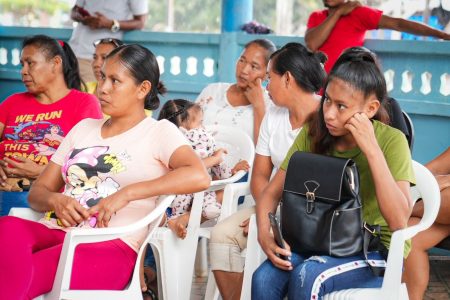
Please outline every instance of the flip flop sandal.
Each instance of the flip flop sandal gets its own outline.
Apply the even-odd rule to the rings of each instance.
[[[142,291],[143,299],[145,300],[158,300],[158,298],[154,291],[149,288],[147,288],[147,291],[143,292]],[[149,298],[150,296],[150,299]]]
[[[144,280],[146,287],[147,285],[147,290],[142,292],[143,298],[145,300],[158,300],[157,294],[150,288],[150,285],[147,274],[144,273]],[[150,297],[150,299],[147,298]]]

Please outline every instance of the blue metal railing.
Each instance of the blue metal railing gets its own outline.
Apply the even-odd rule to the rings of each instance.
[[[387,80],[390,95],[399,101],[403,109],[409,113],[415,125],[416,135],[413,157],[420,162],[426,162],[450,145],[450,43],[438,41],[410,41],[368,40],[364,45],[378,54]],[[162,99],[185,98],[193,100],[207,84],[219,81],[234,82],[235,62],[244,45],[249,41],[256,38],[269,38],[279,47],[290,41],[304,42],[301,37],[268,35],[259,36],[233,32],[216,34],[150,32],[146,31],[133,31],[125,34],[124,41],[128,43],[139,43],[152,50],[157,57],[162,71],[162,79],[170,92]],[[26,36],[42,33],[67,41],[72,33],[70,29],[29,28],[19,27],[0,27],[0,101],[12,93],[24,90],[20,77],[20,67],[19,60],[21,40]]]

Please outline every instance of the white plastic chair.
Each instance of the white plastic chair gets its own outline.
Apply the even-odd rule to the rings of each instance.
[[[78,244],[83,243],[89,243],[105,241],[118,238],[150,225],[152,229],[158,226],[165,211],[174,199],[173,195],[169,196],[163,196],[156,208],[144,218],[132,224],[126,226],[118,227],[87,229],[76,229],[72,230],[66,234],[61,254],[53,287],[51,292],[35,299],[51,300],[56,299],[86,300],[85,299],[106,299],[111,300],[118,299],[142,299],[142,295],[139,275],[140,263],[136,263],[130,283],[124,290],[69,290],[70,282],[72,271],[74,252]],[[44,215],[27,208],[12,208],[9,215],[37,221]],[[136,262],[140,262],[145,247],[141,247],[138,254]],[[144,246],[150,238],[150,233],[143,244]]]
[[[224,158],[225,163],[229,166],[232,167],[241,160],[246,160],[252,167],[255,155],[255,148],[252,139],[243,131],[237,128],[219,125],[209,125],[205,128],[210,132],[211,132],[215,139],[218,147],[227,149],[228,153]],[[207,264],[207,251],[206,240],[210,238],[210,232],[212,228],[211,223],[213,222],[207,222],[200,228],[200,237],[203,238],[199,241],[199,245],[197,253],[197,261],[201,267],[196,270],[197,275],[203,276],[208,273]],[[242,178],[247,173],[244,171],[239,171],[231,177],[226,179],[212,181],[209,190],[213,191],[222,190],[228,185],[236,182]],[[224,199],[222,206],[221,213],[217,221],[220,221],[232,214],[237,208],[237,198],[236,201],[236,205],[229,206]],[[252,170],[251,167],[249,173],[249,179]]]
[[[153,233],[150,241],[155,257],[157,264],[158,286],[159,299],[175,300],[190,299],[194,268],[199,237],[205,237],[209,238],[210,233],[208,228],[200,228],[201,217],[204,192],[195,193],[187,230],[187,235],[185,239],[179,239],[169,228],[157,228]],[[213,125],[205,127],[214,137],[218,146],[227,149],[228,153],[223,159],[229,166],[233,166],[241,159],[248,161],[251,166],[255,153],[253,143],[249,136],[242,131],[238,129],[230,127],[217,125]],[[239,171],[230,178],[212,181],[208,191],[214,191],[222,189],[227,185],[240,179],[247,173],[244,171]],[[206,247],[199,247],[198,253],[206,253]],[[207,259],[205,254],[202,259]]]
[[[420,222],[413,226],[403,229],[395,231],[392,236],[388,257],[386,270],[381,288],[350,289],[335,292],[325,295],[325,300],[362,299],[368,300],[371,299],[385,299],[387,300],[408,299],[408,295],[405,283],[401,283],[403,260],[404,243],[420,232],[430,227],[435,221],[440,205],[440,192],[439,187],[434,177],[431,172],[418,162],[413,161],[413,166],[416,179],[416,186],[411,188],[411,194],[414,202],[421,198],[424,204],[424,213]]]
[[[266,256],[259,244],[257,238],[257,231],[256,216],[254,213],[250,219],[248,236],[247,239],[247,248],[241,252],[242,259],[245,260],[244,265],[244,276],[240,299],[242,300],[251,298],[251,282],[253,273],[266,258]],[[237,211],[238,207],[238,199],[242,196],[251,196],[250,185],[248,182],[241,182],[228,185],[225,189],[222,207],[222,211],[227,214],[224,218]],[[214,300],[219,299],[219,292],[212,272],[209,272],[205,296],[205,299],[210,300]],[[247,255],[248,252],[252,255]]]
[[[401,283],[404,243],[421,231],[425,230],[433,224],[439,210],[440,204],[440,193],[438,185],[434,177],[431,172],[418,162],[413,161],[413,167],[416,179],[416,186],[411,188],[411,196],[413,200],[423,199],[424,205],[424,214],[422,220],[416,225],[394,232],[392,236],[385,274],[381,288],[353,289],[349,289],[335,292],[325,295],[324,300],[375,299],[391,300],[398,299],[408,299],[407,289],[405,284]],[[251,299],[251,278],[253,273],[265,258],[265,256],[257,241],[257,232],[250,227],[247,248],[247,252],[244,273],[244,280],[241,295],[241,299]],[[218,299],[219,295],[218,291],[215,285],[214,276],[209,276],[205,299],[212,300]],[[227,187],[226,191],[233,189],[233,198],[250,193],[249,187],[239,184],[234,184]]]
[[[256,214],[253,214],[250,219],[249,229],[247,243],[247,248],[240,254],[245,257],[245,262],[243,283],[241,293],[241,300],[247,299],[251,299],[251,290],[252,278],[253,274],[258,267],[268,258],[260,246],[258,241],[257,232]]]
[[[252,139],[244,132],[236,128],[218,125],[210,125],[205,127],[214,137],[218,146],[219,147],[227,149],[228,153],[224,158],[225,163],[231,167],[241,160],[245,160],[250,164],[249,179],[252,170],[252,166],[255,155],[255,149]],[[230,178],[218,180],[213,180],[208,190],[213,191],[222,190],[227,186],[235,183],[243,177],[247,172],[240,170]],[[237,198],[233,200],[230,196],[227,196],[226,191],[224,191],[222,207],[218,222],[226,218],[237,210]],[[208,239],[210,238],[210,231],[213,227],[202,227],[201,230],[200,235]]]
[[[169,228],[161,227],[154,230],[149,241],[152,248],[157,266],[158,290],[158,299],[180,299],[189,299],[191,290],[196,247],[199,235],[199,231],[204,193],[203,191],[194,194],[193,202],[185,239],[178,238]]]
[[[216,141],[217,147],[227,149],[228,154],[224,156],[224,161],[228,166],[232,167],[241,160],[246,160],[252,167],[255,155],[255,147],[251,138],[243,131],[233,127],[218,125],[209,125],[204,127],[212,134]],[[239,171],[231,177],[226,179],[216,180],[211,183],[211,187],[214,187],[214,190],[218,190],[223,189],[226,184],[236,182],[243,177],[247,173],[244,171]]]

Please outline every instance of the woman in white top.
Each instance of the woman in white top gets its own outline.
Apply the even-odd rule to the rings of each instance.
[[[256,149],[256,153],[251,180],[251,193],[256,202],[262,196],[262,192],[269,182],[273,169],[279,167],[295,138],[310,115],[318,109],[321,98],[315,94],[321,89],[326,76],[323,65],[326,59],[322,52],[314,53],[310,52],[300,43],[289,43],[271,55],[267,70],[269,82],[267,89],[272,100],[277,107],[268,111],[262,122]],[[254,206],[237,212],[215,226],[211,234],[210,250],[211,256],[211,266],[220,292],[224,300],[240,298],[244,267],[240,254],[242,250],[246,248],[249,218],[255,211]]]
[[[270,56],[276,49],[275,45],[269,40],[265,39],[258,39],[249,42],[244,46],[244,50],[240,56],[236,64],[236,83],[214,83],[209,85],[201,92],[196,101],[202,107],[204,114],[204,125],[215,124],[230,126],[239,128],[245,131],[252,139],[256,144],[259,131],[260,125],[270,101],[262,86],[262,82],[266,75],[266,68]]]

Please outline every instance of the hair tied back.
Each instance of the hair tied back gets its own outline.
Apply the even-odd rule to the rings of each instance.
[[[356,55],[352,56],[349,57],[349,61],[354,62],[366,62],[375,63],[375,61],[373,57],[368,53],[358,52],[360,53],[356,53]]]
[[[185,108],[181,108],[181,109],[168,116],[169,117],[165,118],[169,120],[176,117],[185,112],[186,110]]]
[[[363,57],[359,56],[355,56],[357,57],[352,57],[351,56],[350,61],[355,62],[362,62],[364,61]]]
[[[320,62],[320,64],[324,65],[326,62],[328,58],[326,54],[320,51],[318,51],[313,53],[314,57]]]
[[[167,92],[167,88],[166,87],[162,81],[159,81],[157,87],[157,92],[162,95],[163,95]]]

